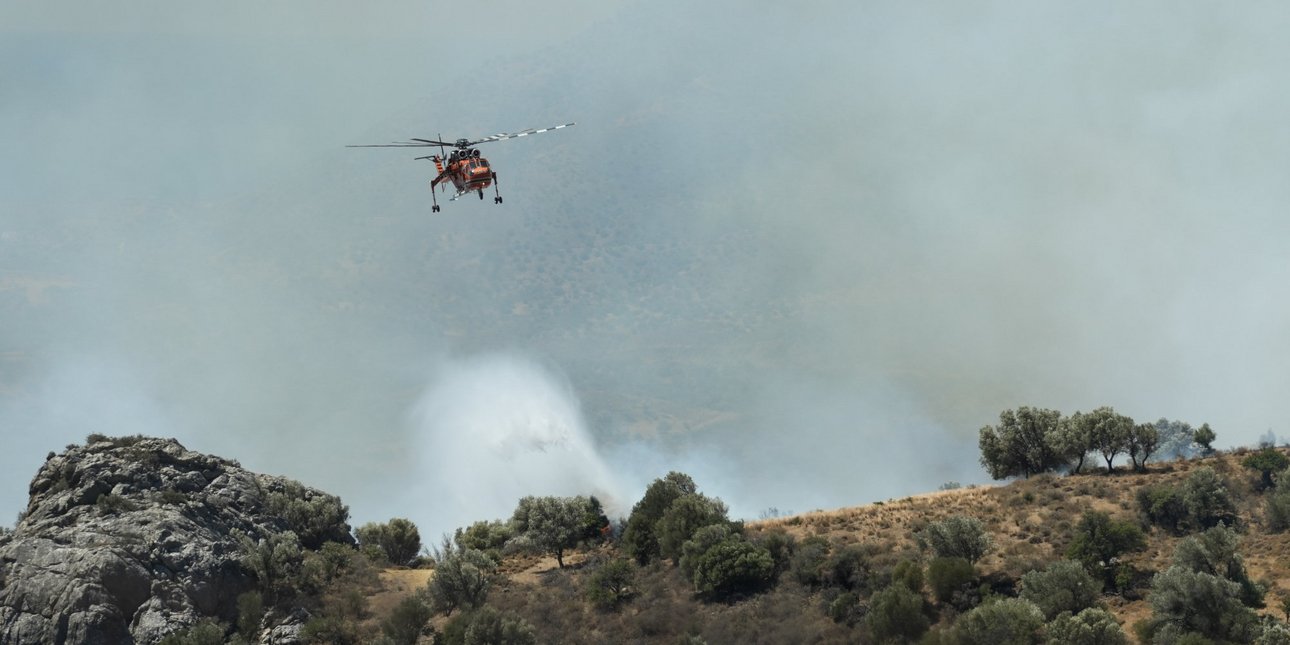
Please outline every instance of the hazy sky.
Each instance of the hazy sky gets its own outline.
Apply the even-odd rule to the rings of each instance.
[[[43,455],[92,432],[157,434],[343,495],[359,522],[405,515],[430,528],[508,513],[512,495],[599,492],[628,507],[650,479],[681,468],[739,513],[847,505],[933,489],[945,480],[980,481],[974,434],[1004,409],[1029,404],[1072,412],[1109,404],[1136,418],[1210,422],[1224,445],[1250,443],[1287,421],[1290,262],[1286,261],[1290,91],[1284,82],[1290,10],[1278,3],[912,3],[608,2],[575,2],[209,3],[8,2],[0,10],[0,402],[0,513],[16,513]],[[573,121],[577,127],[487,147],[507,203],[463,200],[429,213],[428,166],[402,151],[343,148],[419,136],[469,137]],[[480,478],[509,479],[506,487],[482,491],[459,466],[475,460]]]

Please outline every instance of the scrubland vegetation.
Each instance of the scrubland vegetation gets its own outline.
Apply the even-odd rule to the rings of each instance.
[[[1283,580],[1290,558],[1290,460],[1284,449],[1268,445],[1219,454],[1212,429],[1163,420],[1141,425],[1107,408],[1065,417],[1053,411],[1023,408],[1002,413],[999,424],[981,430],[981,462],[994,477],[1017,479],[1001,487],[947,486],[935,493],[861,507],[745,522],[731,519],[722,500],[706,495],[691,477],[674,471],[652,482],[626,518],[610,520],[594,497],[525,497],[510,518],[481,519],[430,550],[422,548],[415,526],[403,518],[357,528],[358,547],[336,543],[308,544],[299,535],[325,535],[326,526],[284,535],[279,542],[244,543],[243,563],[262,585],[238,601],[243,614],[237,625],[201,625],[174,637],[174,643],[250,642],[267,617],[303,610],[309,615],[302,636],[316,643],[800,643],[1057,644],[1290,643],[1290,580]],[[378,609],[369,606],[382,567],[432,567],[427,584]],[[334,509],[320,509],[311,518],[335,518]],[[1101,458],[1092,469],[1085,456]]]

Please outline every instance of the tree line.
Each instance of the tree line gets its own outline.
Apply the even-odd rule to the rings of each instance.
[[[1066,416],[1055,410],[1023,406],[1013,410],[1002,411],[997,425],[983,427],[979,432],[980,462],[993,479],[1005,479],[1059,471],[1077,474],[1083,471],[1090,456],[1105,460],[1107,474],[1113,471],[1115,458],[1127,455],[1134,471],[1142,472],[1151,456],[1183,457],[1213,452],[1212,443],[1217,436],[1207,423],[1193,429],[1189,424],[1162,418],[1154,423],[1137,423],[1130,417],[1105,406],[1087,413],[1079,412]]]

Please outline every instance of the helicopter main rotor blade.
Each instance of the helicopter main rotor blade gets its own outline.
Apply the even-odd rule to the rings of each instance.
[[[435,142],[433,143],[403,143],[381,144],[353,145],[347,145],[346,147],[356,148],[369,147],[434,147],[442,144]]]
[[[435,141],[424,139],[416,138],[412,138],[411,141],[420,142],[424,144],[430,145],[441,146],[454,146],[454,143],[450,143],[439,141]]]
[[[473,146],[479,143],[497,141],[521,137],[569,127],[575,125],[575,123],[568,123],[566,124],[540,129],[528,129],[515,133],[500,133],[474,141],[469,142],[467,145]]]

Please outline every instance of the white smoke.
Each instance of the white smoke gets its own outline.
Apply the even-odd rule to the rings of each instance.
[[[480,520],[509,518],[519,499],[527,495],[596,495],[611,512],[617,511],[626,498],[587,430],[578,400],[565,378],[530,359],[510,354],[490,354],[443,362],[410,416],[419,451],[420,489],[416,521],[424,537],[431,538]]]

